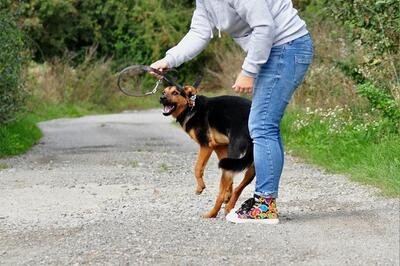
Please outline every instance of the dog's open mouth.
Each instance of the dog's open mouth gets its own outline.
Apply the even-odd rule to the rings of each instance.
[[[163,114],[163,115],[167,116],[171,114],[175,111],[176,107],[176,105],[172,104],[173,105],[168,104],[164,105]]]

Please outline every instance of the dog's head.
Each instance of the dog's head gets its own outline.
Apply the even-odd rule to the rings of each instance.
[[[172,115],[176,119],[184,110],[192,105],[191,98],[192,96],[197,94],[197,89],[192,86],[184,86],[182,90],[180,90],[175,86],[169,86],[164,89],[160,98],[160,102],[164,107],[163,111],[163,115],[166,116]]]

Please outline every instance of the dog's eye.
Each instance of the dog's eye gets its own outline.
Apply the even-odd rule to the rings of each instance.
[[[171,94],[175,96],[179,94],[179,93],[175,91]]]

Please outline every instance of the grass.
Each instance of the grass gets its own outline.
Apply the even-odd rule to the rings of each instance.
[[[159,170],[161,173],[169,171],[169,168],[167,164],[163,163],[159,165]]]
[[[11,123],[4,125],[0,128],[0,158],[18,155],[26,152],[39,141],[42,136],[41,132],[37,125],[38,122],[62,117],[78,117],[91,112],[81,107],[74,105],[59,104],[57,105],[54,104],[50,105],[41,103],[36,103],[35,111],[27,114],[23,118]]]
[[[0,161],[0,171],[4,170],[9,168],[8,164],[4,163],[1,163]]]
[[[26,152],[30,148],[41,138],[42,134],[38,127],[36,125],[36,120],[33,115],[28,115],[28,116],[18,121],[10,123],[0,128],[0,158],[2,157],[16,155]]]
[[[367,132],[359,131],[352,128],[344,128],[338,133],[332,133],[331,126],[314,117],[313,119],[309,119],[305,126],[299,129],[295,125],[298,120],[304,119],[305,114],[301,112],[297,112],[292,110],[286,114],[282,124],[282,131],[284,138],[285,145],[293,154],[302,158],[311,163],[321,166],[331,172],[347,174],[352,180],[377,187],[381,190],[383,195],[391,197],[400,197],[400,136],[395,134],[388,134],[377,137],[369,136]]]
[[[136,161],[132,161],[130,164],[131,167],[133,168],[137,168],[139,166],[139,162],[135,160]]]

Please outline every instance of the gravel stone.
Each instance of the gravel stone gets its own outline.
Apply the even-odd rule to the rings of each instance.
[[[281,217],[281,224],[274,226],[246,224],[237,225],[226,222],[222,211],[216,219],[204,219],[200,216],[211,208],[217,195],[220,174],[215,155],[211,158],[204,177],[207,188],[200,196],[195,194],[196,183],[193,171],[198,146],[169,118],[164,118],[159,110],[144,111],[48,121],[40,124],[44,136],[41,142],[25,155],[2,160],[11,168],[0,172],[0,265],[79,265],[83,264],[140,265],[263,265],[267,264],[320,265],[399,265],[399,200],[380,197],[377,189],[351,182],[345,176],[329,174],[323,170],[303,163],[300,159],[287,156],[281,183],[280,197],[277,202]],[[254,183],[245,188],[238,204],[253,195]],[[236,176],[235,184],[239,184],[241,176]]]

